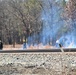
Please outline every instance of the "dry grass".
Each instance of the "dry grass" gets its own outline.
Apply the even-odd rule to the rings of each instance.
[[[18,50],[22,49],[22,44],[16,44],[14,49],[13,45],[4,45],[3,51],[4,50]],[[55,47],[48,45],[44,46],[41,44],[37,45],[39,46],[34,46],[32,45],[29,47],[26,48],[31,50],[32,49],[46,49],[55,48]]]
[[[3,46],[3,50],[17,50],[22,48],[22,44],[16,44],[14,49],[13,45],[5,45]]]

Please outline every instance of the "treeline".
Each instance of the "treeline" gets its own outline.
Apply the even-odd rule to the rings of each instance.
[[[31,43],[34,42],[32,43],[38,42],[36,43],[40,43],[41,34],[40,34],[43,30],[43,19],[41,18],[42,12],[43,11],[45,11],[44,6],[45,2],[44,4],[44,0],[0,0],[0,40],[1,38],[5,45],[6,44],[13,44],[14,47],[16,42],[17,43],[19,44],[24,42],[22,41],[28,39],[31,37],[34,39],[30,39],[35,41],[31,41]],[[48,7],[50,6],[51,8],[52,4],[56,4],[54,5],[61,7],[60,11],[61,9],[63,12],[63,13],[61,12],[60,16],[62,20],[66,21],[65,25],[63,27],[65,28],[59,29],[59,33],[57,35],[59,36],[56,36],[55,40],[60,37],[63,33],[69,31],[70,28],[71,30],[71,25],[68,25],[68,21],[72,20],[73,19],[74,16],[76,18],[74,15],[74,12],[73,15],[72,14],[71,15],[72,11],[71,10],[73,9],[70,9],[71,7],[74,8],[73,5],[75,6],[74,4],[70,6],[70,4],[69,4],[70,1],[72,2],[74,1],[72,0],[71,0],[69,1],[69,2],[67,2],[64,0],[59,1],[55,0],[51,0],[49,3],[49,6],[45,6],[49,8],[46,9],[53,9]],[[73,17],[71,17],[69,18],[68,13],[70,16],[72,15]],[[45,14],[46,16],[46,11]],[[48,1],[50,0],[46,0]],[[75,27],[74,25],[73,27]],[[70,14],[69,12],[70,11]],[[52,42],[53,44],[53,41]]]
[[[41,28],[41,22],[40,18],[41,6],[41,4],[42,6],[41,1],[35,0],[1,0],[0,3],[0,34],[1,38],[5,44],[10,44],[14,43],[13,44],[16,42],[17,43],[22,43],[23,41],[23,39],[28,38],[26,37],[30,36],[35,33],[39,32]]]

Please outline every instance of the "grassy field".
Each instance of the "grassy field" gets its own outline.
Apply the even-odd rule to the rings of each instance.
[[[18,50],[23,49],[23,45],[21,44],[16,44],[14,48],[13,45],[4,45],[3,50]],[[27,49],[46,49],[55,48],[55,47],[48,45],[44,46],[41,44],[40,44],[36,46],[31,45],[29,48],[27,45]]]
[[[22,44],[16,44],[14,49],[13,45],[5,45],[3,46],[3,50],[14,50],[21,49],[22,48]]]

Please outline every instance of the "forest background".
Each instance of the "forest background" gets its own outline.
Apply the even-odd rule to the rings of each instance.
[[[68,0],[70,1],[62,0],[0,0],[0,38],[3,42],[5,44],[10,45],[8,44],[13,44],[13,47],[15,47],[15,44],[22,44],[25,39],[26,42],[26,38],[29,45],[30,44],[38,44],[40,43],[52,45],[54,46],[56,44],[56,40],[60,39],[63,36],[69,35],[69,33],[72,34],[73,38],[75,38],[76,36],[76,32],[75,34],[76,30],[76,1],[74,0]],[[75,42],[75,39],[74,40]]]

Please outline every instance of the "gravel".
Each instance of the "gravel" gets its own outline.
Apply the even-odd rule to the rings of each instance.
[[[64,72],[64,75],[76,75],[76,53],[71,53],[73,52],[67,53],[65,53],[63,54],[59,52],[57,53],[46,53],[42,52],[44,53],[1,53],[0,56],[0,75],[41,75],[39,74],[44,75],[62,75]]]

